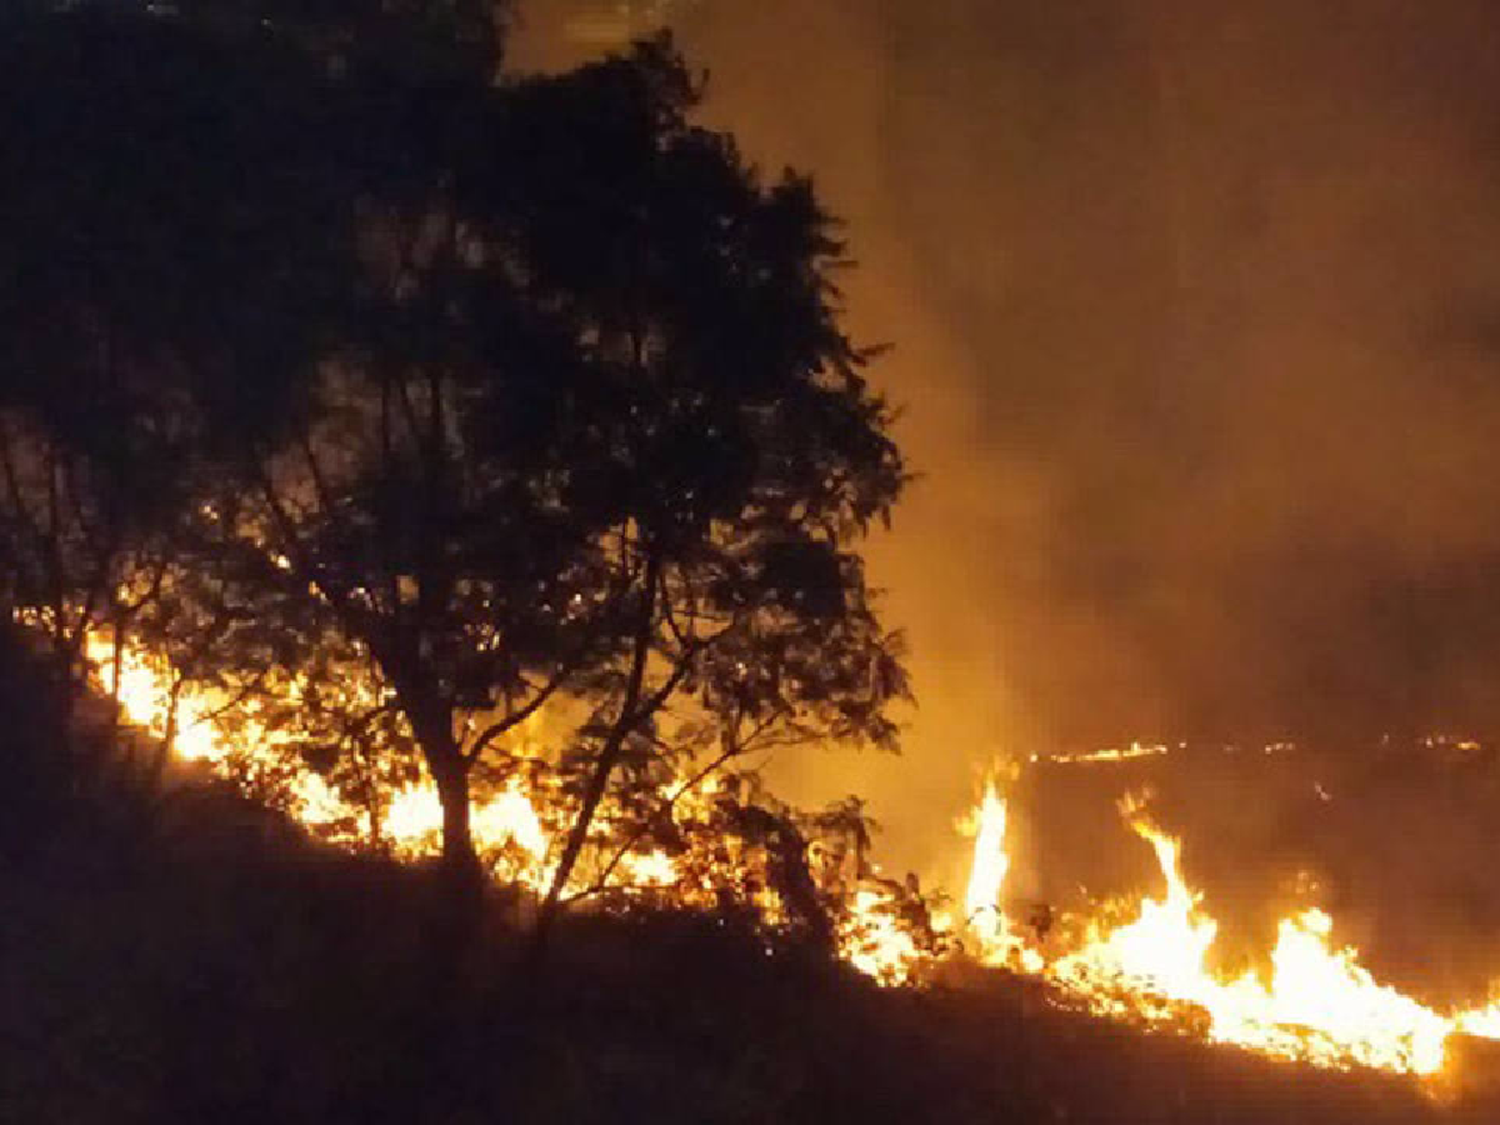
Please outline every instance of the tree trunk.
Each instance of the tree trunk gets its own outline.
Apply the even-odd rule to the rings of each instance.
[[[467,876],[477,873],[478,861],[472,838],[470,819],[470,789],[467,765],[455,751],[450,758],[446,753],[426,755],[437,788],[442,809],[442,857],[444,865],[450,872]]]
[[[74,723],[77,702],[80,694],[76,672],[76,660],[65,642],[63,648],[55,654],[51,665],[52,680],[50,687],[52,693],[47,702],[47,711],[51,728],[49,732],[59,754],[70,762],[70,768],[76,771],[79,765],[77,758],[79,753],[75,738]],[[75,772],[74,782],[78,780]]]
[[[607,789],[609,778],[620,757],[626,741],[642,717],[637,711],[642,695],[657,601],[657,585],[661,572],[661,559],[653,552],[646,562],[642,614],[636,637],[632,664],[618,718],[601,750],[588,784],[581,809],[573,825],[563,853],[539,912],[531,944],[530,956],[537,979],[541,976],[553,930],[562,907],[562,894],[585,845],[589,827]]]
[[[590,777],[581,808],[574,822],[558,865],[538,914],[532,940],[531,956],[534,964],[538,965],[545,960],[552,932],[562,907],[562,894],[581,854],[590,826],[607,787],[610,775],[619,758],[628,731],[618,728],[601,752]]]
[[[475,882],[479,868],[470,828],[469,765],[453,735],[451,710],[445,705],[433,702],[429,693],[416,687],[407,677],[392,674],[401,708],[409,722],[439,796],[442,812],[442,865],[457,885]]]
[[[442,859],[445,868],[454,873],[474,873],[478,865],[470,830],[468,764],[453,735],[451,709],[433,696],[417,678],[402,674],[400,663],[385,661],[388,673],[396,687],[400,709],[406,716],[438,793],[442,811]]]
[[[435,971],[434,986],[456,995],[463,991],[469,965],[481,927],[483,896],[482,874],[471,835],[468,765],[453,739],[446,711],[437,716],[427,714],[417,730],[429,770],[438,791],[443,814],[439,893],[429,933],[431,963]]]

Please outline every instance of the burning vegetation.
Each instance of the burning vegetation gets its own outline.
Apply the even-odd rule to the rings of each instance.
[[[1127,794],[1118,805],[1126,829],[1152,850],[1162,882],[1161,896],[1106,901],[1090,916],[1057,915],[1045,905],[1018,919],[1006,913],[1008,802],[993,779],[959,830],[974,839],[961,920],[932,910],[915,887],[883,878],[868,859],[868,825],[857,802],[813,816],[787,808],[762,793],[753,774],[702,774],[661,782],[651,793],[620,797],[601,811],[590,837],[590,862],[579,866],[567,888],[568,898],[611,911],[648,904],[708,911],[735,908],[754,918],[770,943],[793,933],[816,935],[850,965],[884,985],[912,985],[930,979],[944,961],[959,955],[1045,982],[1051,1003],[1327,1068],[1365,1067],[1432,1078],[1443,1072],[1453,1035],[1500,1040],[1500,1004],[1442,1012],[1377,981],[1360,963],[1358,950],[1335,943],[1333,917],[1309,907],[1280,920],[1268,975],[1219,973],[1210,962],[1219,926],[1181,872],[1183,842],[1152,821],[1147,794]],[[158,737],[175,726],[184,757],[206,762],[297,817],[315,835],[342,846],[380,849],[407,860],[437,855],[441,846],[441,804],[432,784],[419,780],[380,796],[378,812],[358,808],[309,767],[289,771],[231,741],[244,724],[229,707],[188,695],[172,718],[166,681],[145,656],[131,651],[123,658],[120,701],[131,720]],[[556,841],[573,816],[566,787],[544,764],[551,716],[540,711],[512,736],[511,754],[533,765],[478,795],[472,821],[480,854],[494,877],[544,895],[556,870]],[[112,690],[111,645],[97,638],[89,648],[104,690]],[[1104,763],[1142,755],[1108,751],[1056,761]]]
[[[158,774],[172,754],[203,760],[327,840],[407,857],[435,852],[457,899],[485,872],[533,893],[538,947],[569,901],[654,901],[755,912],[768,929],[848,953],[890,980],[903,975],[895,915],[921,907],[919,895],[880,879],[868,861],[868,827],[858,802],[804,815],[761,791],[757,766],[771,755],[824,744],[892,751],[908,688],[900,636],[883,625],[860,551],[868,529],[888,520],[907,480],[888,406],[864,375],[873,355],[845,336],[834,278],[845,251],[809,180],[790,173],[767,182],[727,137],[691,123],[701,84],[664,36],[561,76],[494,82],[498,46],[473,18],[490,5],[459,5],[444,52],[390,59],[387,34],[421,13],[386,9],[341,29],[270,18],[247,30],[208,5],[176,12],[64,11],[16,16],[6,66],[45,94],[46,121],[6,121],[33,160],[8,169],[5,205],[35,220],[8,257],[1,336],[27,362],[0,391],[0,606],[46,650],[63,702],[55,719],[61,745],[92,678],[160,742]],[[392,93],[390,65],[420,93]],[[144,89],[135,59],[154,60]]]
[[[1426,1076],[1442,1072],[1450,1037],[1459,1034],[1493,1039],[1500,1030],[1493,1006],[1442,1013],[1378,981],[1360,964],[1358,950],[1334,944],[1334,920],[1322,909],[1308,908],[1280,920],[1267,978],[1250,971],[1233,977],[1213,970],[1209,957],[1220,927],[1181,874],[1182,842],[1152,821],[1142,795],[1126,795],[1119,808],[1129,829],[1153,850],[1164,888],[1162,897],[1105,903],[1094,917],[1069,918],[1055,927],[1049,913],[1042,925],[1016,927],[1004,913],[1004,876],[1009,864],[1005,842],[1006,804],[991,782],[977,812],[979,826],[966,905],[984,960],[1045,979],[1056,1002],[1150,1026],[1160,1026],[1277,1057],[1328,1067],[1362,1066]]]
[[[592,822],[585,857],[568,879],[563,899],[611,910],[645,906],[740,912],[753,919],[769,941],[812,938],[882,984],[908,984],[932,964],[945,945],[918,887],[884,878],[869,858],[871,824],[856,799],[813,814],[790,808],[765,792],[755,771],[707,769],[688,775],[628,780],[613,791]],[[298,752],[293,726],[267,725],[266,714],[296,711],[297,697],[278,703],[173,691],[170,673],[145,653],[128,649],[117,658],[108,639],[94,636],[87,647],[99,688],[118,702],[131,723],[153,739],[171,738],[181,759],[209,767],[256,799],[289,814],[318,839],[354,850],[370,850],[412,861],[438,857],[442,849],[443,807],[435,786],[423,776],[395,786],[384,783],[396,766],[366,757],[359,764],[369,776],[344,774],[333,784]],[[480,780],[470,818],[477,851],[489,876],[543,896],[556,878],[560,842],[577,816],[577,796],[551,749],[570,732],[563,718],[541,709],[513,731],[504,745],[506,770]]]
[[[875,354],[846,337],[835,279],[846,251],[807,178],[764,179],[727,136],[692,124],[701,85],[665,37],[560,76],[494,81],[503,22],[485,5],[455,4],[452,25],[427,26],[428,6],[382,5],[369,27],[242,19],[208,5],[7,14],[0,69],[39,93],[40,115],[8,113],[0,203],[20,217],[0,281],[0,334],[18,374],[0,386],[0,615],[41,671],[39,821],[68,804],[109,747],[153,795],[206,771],[305,830],[299,853],[434,867],[442,922],[410,944],[438,968],[410,983],[415,1009],[488,1051],[497,1036],[493,981],[546,962],[547,940],[568,907],[586,923],[681,922],[751,935],[752,962],[805,955],[863,1004],[873,995],[912,999],[953,964],[979,962],[1055,1005],[1314,1064],[1429,1076],[1442,1072],[1456,1036],[1500,1039],[1500,1006],[1442,1013],[1377,981],[1316,908],[1282,919],[1268,974],[1221,975],[1209,960],[1220,928],[1182,874],[1180,842],[1127,797],[1123,817],[1157,859],[1163,893],[1086,912],[1007,914],[1008,803],[993,782],[966,823],[974,858],[961,916],[871,862],[871,821],[856,797],[813,812],[780,802],[761,781],[771,756],[827,746],[894,751],[909,690],[902,637],[886,627],[861,552],[868,530],[888,521],[908,481],[890,408],[865,377]],[[486,979],[471,964],[498,953],[478,941],[495,898],[506,901],[505,940],[526,934],[530,949]],[[1083,765],[1162,757],[1165,747],[1135,745],[1065,759]],[[473,1068],[457,1050],[432,1069],[436,1087]],[[46,871],[45,846],[5,837],[6,848]],[[416,29],[429,38],[408,58],[399,46]],[[656,982],[654,1003],[688,992]],[[740,961],[729,977],[764,983]]]

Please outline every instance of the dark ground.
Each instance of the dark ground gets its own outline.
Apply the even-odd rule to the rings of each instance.
[[[1494,1122],[1500,1103],[1437,1098],[1411,1083],[1372,1074],[1335,1074],[1272,1062],[1168,1034],[1150,1035],[1050,1008],[1033,986],[1003,974],[956,970],[926,990],[881,990],[845,968],[790,949],[773,955],[727,920],[663,915],[574,919],[561,934],[547,978],[521,972],[506,896],[495,893],[481,937],[462,964],[443,958],[435,879],[427,871],[333,853],[304,841],[290,827],[211,784],[180,788],[163,800],[103,770],[88,784],[56,784],[28,716],[36,698],[12,663],[0,676],[0,747],[10,782],[0,796],[0,1122],[82,1125],[425,1123],[522,1122],[968,1122],[1337,1123]]]

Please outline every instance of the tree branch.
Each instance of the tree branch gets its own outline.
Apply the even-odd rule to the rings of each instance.
[[[668,799],[662,811],[670,816],[680,799],[688,792],[696,788],[713,773],[732,760],[750,753],[748,745],[736,743],[719,755],[704,768],[680,785]],[[649,826],[643,825],[636,829],[615,853],[598,876],[592,886],[565,899],[568,904],[601,892],[607,888],[608,880],[619,864],[645,836]]]
[[[619,715],[599,754],[585,791],[582,805],[575,819],[557,868],[538,916],[533,954],[541,957],[560,906],[562,893],[583,848],[589,827],[606,789],[609,776],[618,760],[625,742],[641,715],[637,708],[643,686],[655,621],[657,575],[661,566],[660,557],[654,549],[648,553],[646,565],[645,597],[635,639],[630,670]]]
[[[571,666],[560,667],[556,675],[523,707],[490,725],[477,737],[471,749],[464,756],[466,762],[473,763],[495,738],[500,737],[534,715],[561,687],[573,670]]]

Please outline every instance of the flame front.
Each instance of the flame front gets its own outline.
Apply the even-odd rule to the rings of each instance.
[[[188,690],[173,692],[171,668],[137,647],[126,645],[117,653],[108,634],[88,636],[86,654],[102,688],[116,698],[127,721],[156,738],[168,739],[176,756],[233,775],[236,756],[271,756],[286,737],[257,720],[254,702],[242,706],[238,730],[247,747],[226,736],[217,723],[225,701]],[[564,833],[572,807],[543,784],[516,776],[473,803],[469,824],[476,847],[498,877],[540,893],[548,888],[557,864],[554,845]],[[836,913],[834,940],[841,958],[879,983],[890,986],[907,982],[928,956],[901,910],[904,901],[871,865],[854,872],[854,885]],[[746,862],[743,849],[731,848],[734,858],[675,855],[653,845],[627,846],[615,866],[615,889],[623,894],[652,893],[682,906],[713,906],[723,885],[748,882],[744,876],[731,876],[722,865]],[[436,786],[425,775],[385,796],[377,834],[391,853],[406,860],[437,854],[441,846],[443,811]],[[347,845],[359,843],[360,833],[347,827],[365,822],[369,811],[354,807],[314,769],[295,769],[286,811],[324,839]],[[711,776],[688,783],[673,781],[661,793],[668,807],[684,819],[709,819],[716,783]],[[761,886],[750,896],[763,919],[773,925],[784,920],[784,910],[761,874],[748,880]],[[590,838],[609,836],[614,812],[602,807]],[[377,703],[356,685],[364,704]],[[287,692],[295,701],[297,688],[291,683]],[[569,893],[583,889],[570,884]]]
[[[1280,921],[1268,983],[1251,972],[1226,981],[1211,971],[1209,960],[1219,924],[1201,910],[1201,897],[1188,886],[1180,868],[1181,842],[1155,826],[1132,800],[1121,804],[1133,830],[1153,847],[1166,890],[1161,898],[1142,897],[1131,920],[1113,929],[1094,924],[1082,946],[1048,963],[1039,952],[1019,962],[1012,952],[1001,951],[1008,964],[1043,975],[1058,989],[1060,1000],[1100,1014],[1184,1027],[1214,1041],[1329,1067],[1358,1065],[1429,1076],[1443,1069],[1447,1037],[1455,1032],[1500,1039],[1500,1006],[1445,1016],[1377,980],[1359,963],[1356,949],[1332,945],[1333,919],[1321,910],[1310,909]],[[977,841],[971,893],[990,894],[995,866],[993,841],[983,842]],[[999,961],[994,946],[986,946],[987,961]]]
[[[189,690],[172,699],[169,671],[137,648],[127,646],[118,654],[119,686],[115,686],[116,653],[107,635],[90,635],[86,652],[105,690],[117,698],[127,720],[157,738],[167,737],[171,726],[172,749],[181,759],[223,766],[235,750],[220,735],[214,724],[215,702]],[[514,781],[473,809],[470,824],[478,848],[483,852],[497,852],[512,844],[531,861],[506,874],[534,886],[542,884],[542,863],[551,842],[527,796]],[[400,788],[391,796],[381,828],[393,853],[409,858],[434,852],[441,838],[442,810],[436,787],[427,779]],[[293,785],[293,815],[312,828],[357,821],[361,813],[337,794],[315,771],[300,772]],[[264,741],[275,744],[275,733],[261,730]]]
[[[1181,842],[1157,827],[1133,800],[1121,804],[1130,827],[1154,849],[1165,893],[1141,898],[1123,925],[1087,924],[1086,937],[1050,956],[1043,927],[1016,928],[1006,916],[1003,894],[1010,869],[1007,801],[991,780],[965,828],[974,836],[972,867],[964,900],[965,923],[983,961],[1044,978],[1055,988],[1057,1000],[1103,1015],[1185,1028],[1210,1040],[1330,1067],[1364,1066],[1429,1076],[1442,1070],[1448,1038],[1455,1033],[1500,1040],[1500,1003],[1445,1015],[1375,980],[1352,948],[1333,945],[1333,918],[1314,908],[1281,920],[1267,980],[1250,973],[1227,979],[1212,971],[1210,959],[1219,928],[1181,873]],[[217,700],[167,691],[168,671],[137,650],[115,653],[109,639],[92,637],[87,652],[105,688],[112,689],[118,654],[120,706],[129,720],[160,738],[170,733],[178,756],[225,768],[238,749],[225,741],[215,723]],[[554,864],[553,845],[567,808],[516,777],[475,804],[471,821],[476,844],[503,877],[537,890],[546,886]],[[835,941],[849,964],[884,984],[904,983],[929,958],[893,896],[875,878],[852,889],[837,920]],[[435,788],[424,779],[397,789],[386,802],[380,830],[394,854],[411,857],[434,853],[441,837],[442,810]],[[624,888],[668,892],[683,905],[710,903],[715,895],[698,860],[649,846],[622,856],[618,870]],[[345,826],[362,815],[313,770],[296,774],[291,813],[328,838],[350,843]],[[706,808],[710,787],[678,804],[689,817]],[[757,906],[773,920],[781,906],[762,888]],[[252,717],[246,727],[267,747],[278,740]]]

